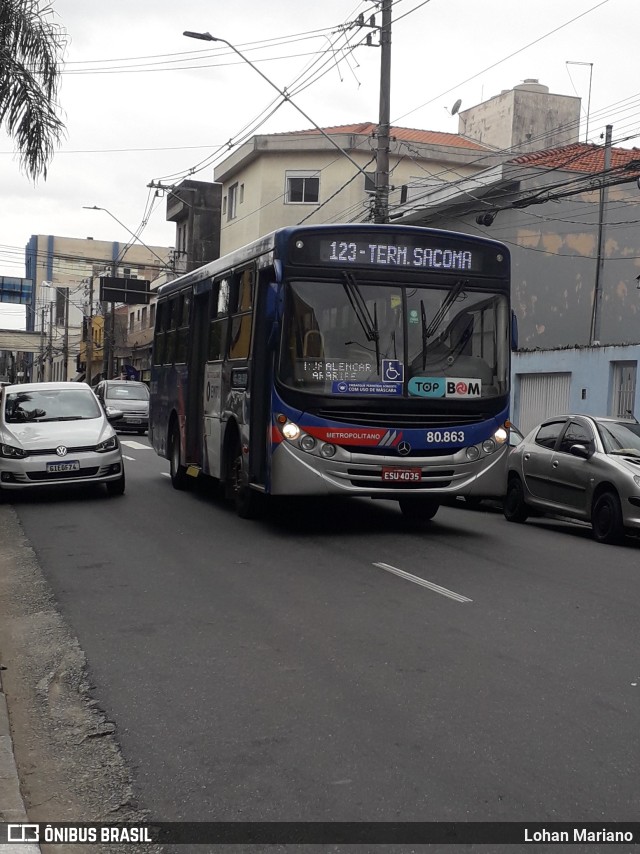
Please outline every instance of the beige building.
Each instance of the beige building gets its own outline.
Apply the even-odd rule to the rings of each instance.
[[[213,178],[222,184],[221,255],[226,253],[280,227],[307,222],[314,223],[364,221],[370,218],[375,182],[376,125],[370,122],[322,129],[324,133],[314,129],[290,133],[254,136],[217,167]],[[390,137],[390,191],[389,204],[391,215],[406,195],[406,187],[413,182],[445,183],[476,172],[492,164],[495,156],[483,145],[454,134],[392,127]]]

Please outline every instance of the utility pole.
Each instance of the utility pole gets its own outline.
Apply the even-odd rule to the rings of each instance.
[[[40,344],[40,355],[39,376],[38,378],[40,382],[45,381],[45,356],[46,350],[45,339],[45,319],[46,307],[43,306],[41,310],[41,327],[40,331],[41,335]]]
[[[93,275],[89,280],[89,314],[87,328],[87,337],[85,351],[86,362],[85,379],[86,383],[91,387],[92,373],[93,351],[93,297],[94,293],[93,284]]]
[[[600,196],[598,230],[597,260],[591,325],[590,344],[594,346],[600,344],[600,339],[602,284],[605,258],[604,248],[606,207],[608,192],[607,181],[611,166],[612,130],[612,126],[607,124],[605,133],[604,166],[600,187]]]
[[[68,381],[69,340],[69,312],[70,288],[66,288],[66,292],[64,316],[64,326],[63,349],[63,357],[64,361],[63,366],[63,380]]]
[[[49,382],[53,380],[53,325],[54,303],[50,301],[49,308],[49,336],[48,357],[49,367],[47,379]]]
[[[380,32],[381,63],[379,117],[377,139],[374,222],[379,223],[387,223],[389,216],[389,177],[390,111],[391,40],[391,12],[392,0],[381,0],[382,17]]]

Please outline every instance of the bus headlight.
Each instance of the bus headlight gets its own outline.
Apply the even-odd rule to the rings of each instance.
[[[508,439],[508,434],[507,430],[503,427],[499,427],[495,432],[493,437],[497,444],[501,445],[505,443]]]
[[[480,455],[480,452],[477,446],[474,445],[466,448],[466,455],[469,460],[474,461],[478,459]]]
[[[326,458],[330,458],[334,456],[337,450],[335,445],[331,444],[322,444],[320,451],[321,455]]]
[[[300,435],[300,429],[297,424],[288,421],[281,427],[281,431],[284,437],[290,440],[296,440]]]
[[[300,440],[300,447],[304,450],[309,452],[313,450],[317,444],[316,439],[312,436],[308,434],[304,434]]]
[[[493,453],[496,449],[496,444],[494,439],[489,439],[485,440],[482,444],[482,450],[487,454]]]

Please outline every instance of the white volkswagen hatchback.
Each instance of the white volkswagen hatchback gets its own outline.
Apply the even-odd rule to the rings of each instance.
[[[109,495],[123,495],[125,488],[125,475],[121,447],[110,421],[122,416],[121,412],[106,414],[92,390],[86,384],[71,382],[49,382],[8,385],[0,388],[0,492],[72,484],[105,483]]]

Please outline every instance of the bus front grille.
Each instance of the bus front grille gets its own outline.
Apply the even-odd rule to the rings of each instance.
[[[474,424],[487,420],[490,416],[485,413],[475,413],[471,415],[461,415],[421,413],[396,413],[338,409],[323,409],[317,410],[314,414],[323,419],[352,426],[416,429],[427,429],[445,426],[452,427]]]

